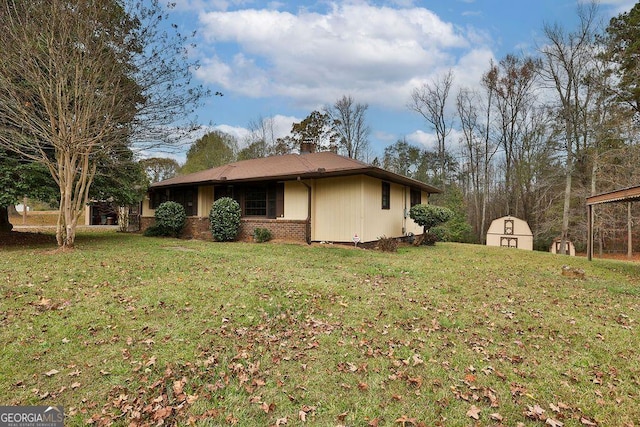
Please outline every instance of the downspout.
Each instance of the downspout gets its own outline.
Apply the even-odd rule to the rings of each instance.
[[[408,216],[407,207],[407,191],[408,187],[406,185],[404,188],[403,194],[404,198],[403,203],[403,210],[402,231],[402,235],[405,236],[407,235],[407,214]]]
[[[311,220],[312,198],[312,191],[311,186],[306,183],[307,182],[302,181],[300,177],[296,179],[303,184],[307,188],[308,198],[308,208],[307,210],[308,214],[306,220],[306,226],[305,235],[306,233],[305,239],[307,244],[311,244]]]

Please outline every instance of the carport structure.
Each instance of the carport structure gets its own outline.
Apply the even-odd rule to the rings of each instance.
[[[631,236],[631,203],[635,201],[640,201],[640,186],[636,186],[591,196],[586,198],[587,212],[587,254],[588,260],[592,260],[593,252],[593,209],[594,205],[608,203],[617,203],[626,202],[627,204],[629,222],[628,223],[628,247],[629,255],[632,247]]]

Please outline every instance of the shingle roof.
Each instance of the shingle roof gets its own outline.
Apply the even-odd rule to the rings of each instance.
[[[342,156],[331,152],[317,152],[305,154],[291,154],[254,159],[237,162],[206,170],[179,176],[159,182],[151,184],[152,189],[198,184],[211,184],[247,182],[252,182],[268,180],[287,180],[319,178],[335,176],[346,176],[362,174],[417,188],[429,193],[441,193],[441,190],[416,180],[379,168],[372,166],[360,161]]]

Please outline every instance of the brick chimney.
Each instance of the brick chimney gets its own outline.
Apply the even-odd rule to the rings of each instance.
[[[307,154],[316,152],[316,144],[311,141],[307,140],[300,143],[300,154]]]

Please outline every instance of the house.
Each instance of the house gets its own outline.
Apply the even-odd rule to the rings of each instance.
[[[238,240],[250,240],[256,227],[268,228],[276,239],[303,241],[308,243],[324,241],[329,242],[372,242],[383,236],[396,237],[422,233],[422,228],[407,216],[412,205],[428,202],[429,194],[440,193],[439,189],[413,179],[330,152],[313,152],[302,154],[290,154],[242,161],[158,182],[151,185],[141,213],[141,226],[143,230],[153,223],[154,209],[163,202],[169,200],[181,203],[189,218],[184,234],[191,237],[211,239],[209,213],[214,201],[224,196],[232,197],[239,202],[243,213]]]
[[[533,250],[533,235],[527,222],[518,218],[510,216],[506,216],[493,220],[487,232],[486,241],[486,246],[497,246],[515,248],[527,250]]]

